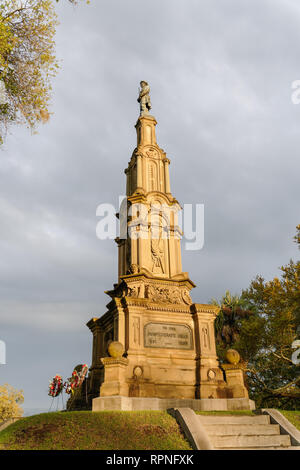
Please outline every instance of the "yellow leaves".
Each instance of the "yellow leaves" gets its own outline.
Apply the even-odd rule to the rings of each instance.
[[[8,63],[7,58],[13,47],[14,43],[14,41],[13,36],[8,24],[5,24],[1,15],[0,13],[0,67],[2,70],[1,74],[2,76],[5,72],[8,66]]]
[[[14,0],[8,1],[4,0],[0,7],[0,60],[1,74],[6,88],[8,99],[8,112],[4,114],[0,112],[0,135],[4,133],[6,127],[12,122],[25,123],[32,128],[40,121],[45,122],[49,119],[48,105],[50,100],[51,80],[57,73],[59,66],[55,54],[55,44],[54,39],[56,31],[57,19],[52,0]]]
[[[296,228],[297,232],[294,238],[294,241],[298,244],[299,250],[300,248],[300,223]]]
[[[7,106],[0,108],[0,146],[3,141],[2,137],[9,125],[14,122],[28,125],[32,130],[39,121],[47,122],[50,114],[48,110],[51,93],[51,79],[57,74],[59,66],[55,53],[55,41],[56,27],[58,23],[53,0],[0,0],[0,79],[2,79],[6,89],[8,100]],[[68,0],[76,5],[77,0]],[[86,0],[87,5],[91,2]]]
[[[18,417],[22,416],[23,412],[22,408],[19,405],[19,403],[23,403],[24,399],[22,390],[16,390],[8,384],[4,384],[3,386],[0,386],[0,422],[11,418]]]
[[[46,109],[41,109],[37,114],[37,119],[41,121],[44,124],[49,121],[50,117],[50,114],[48,110]]]

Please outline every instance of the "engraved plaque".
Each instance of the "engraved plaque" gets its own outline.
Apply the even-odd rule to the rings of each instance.
[[[188,350],[193,349],[192,338],[192,333],[191,328],[187,325],[182,324],[162,323],[147,323],[144,328],[144,346],[147,347],[157,348],[180,349],[186,349]]]

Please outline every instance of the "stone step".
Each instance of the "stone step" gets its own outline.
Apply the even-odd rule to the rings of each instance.
[[[271,447],[256,447],[238,448],[223,448],[221,447],[215,450],[300,450],[300,446],[279,447],[274,447],[270,446]]]
[[[198,415],[200,420],[203,425],[210,424],[221,424],[219,425],[228,424],[238,424],[251,425],[266,424],[270,424],[270,417],[267,415],[248,416],[246,415],[238,416],[240,415],[228,415],[224,416],[220,415]]]
[[[263,424],[205,424],[204,427],[208,434],[214,436],[234,436],[243,435],[247,436],[260,435],[280,435],[280,429],[279,425]]]
[[[229,448],[233,448],[237,449],[244,448],[248,448],[277,447],[291,447],[291,441],[289,435],[266,435],[246,436],[210,436],[213,445],[216,449],[220,448],[224,449]]]

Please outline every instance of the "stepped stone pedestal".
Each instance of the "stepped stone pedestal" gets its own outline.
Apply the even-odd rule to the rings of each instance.
[[[154,398],[148,397],[143,398],[122,396],[102,396],[93,399],[92,407],[93,411],[116,410],[130,411],[145,410],[166,410],[172,408],[190,408],[196,411],[226,411],[247,410],[251,410],[255,409],[255,405],[254,401],[245,398],[215,399],[191,399],[169,398]]]

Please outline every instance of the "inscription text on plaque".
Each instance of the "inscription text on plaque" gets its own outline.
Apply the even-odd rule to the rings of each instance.
[[[155,323],[147,323],[144,328],[144,347],[161,348],[184,349],[193,349],[192,338],[192,332],[189,326],[181,324]]]

